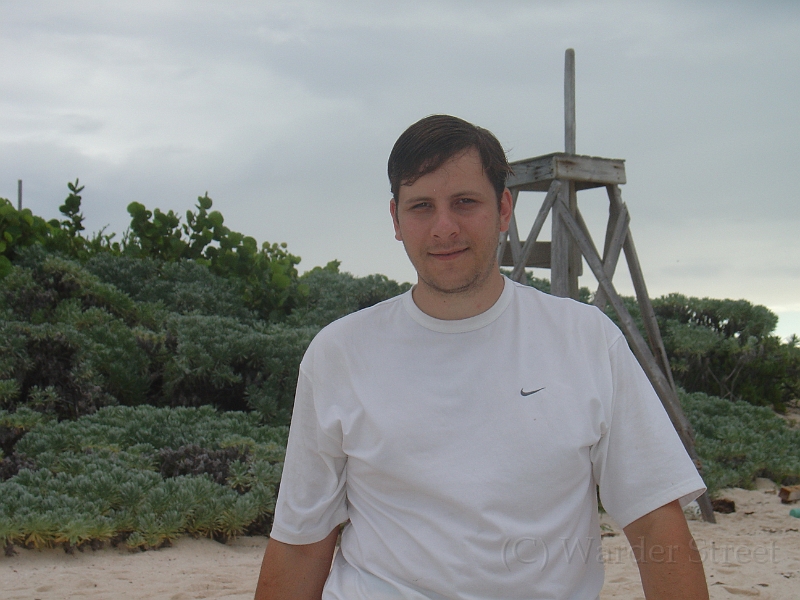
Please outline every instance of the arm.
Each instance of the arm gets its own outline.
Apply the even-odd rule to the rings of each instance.
[[[650,600],[659,600],[671,598],[679,598],[689,600],[707,600],[709,596],[702,563],[699,553],[687,525],[685,517],[678,501],[676,500],[655,510],[632,522],[624,529],[637,561],[646,598]]]
[[[325,539],[315,543],[303,545],[292,545],[283,543],[273,539],[269,540],[265,551],[254,600],[319,600],[326,580],[330,571],[331,563],[339,530],[337,526]]]

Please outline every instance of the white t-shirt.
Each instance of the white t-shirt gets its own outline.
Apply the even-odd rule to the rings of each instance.
[[[596,308],[546,294],[506,279],[503,294],[488,311],[466,320],[437,321],[416,308],[410,292],[348,316],[324,328],[311,343],[302,362],[285,463],[271,537],[288,544],[307,544],[324,539],[337,525],[349,520],[323,596],[327,600],[596,598],[604,584],[596,492],[599,484],[602,505],[621,527],[678,498],[684,505],[702,493],[704,485],[621,332]]]

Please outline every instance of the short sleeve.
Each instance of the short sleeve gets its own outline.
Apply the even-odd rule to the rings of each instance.
[[[320,422],[319,401],[316,397],[312,379],[306,374],[301,366],[281,483],[270,537],[282,542],[296,545],[313,543],[322,540],[338,525],[348,519],[345,487],[346,475],[346,456],[343,452],[341,430],[330,426],[323,428]]]
[[[601,503],[608,514],[622,527],[658,508],[677,499],[684,506],[704,492],[705,486],[652,386],[621,335],[609,348],[613,387],[611,414],[605,431],[592,452],[594,476],[599,485]]]

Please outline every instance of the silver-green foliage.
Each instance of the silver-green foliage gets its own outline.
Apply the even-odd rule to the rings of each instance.
[[[256,313],[247,307],[242,297],[242,285],[240,281],[221,277],[212,273],[206,266],[191,260],[182,260],[178,262],[164,262],[149,258],[139,258],[101,253],[94,256],[84,264],[84,268],[104,282],[114,286],[135,301],[159,304],[171,313],[213,315],[233,318],[248,322],[258,319]]]
[[[22,251],[19,261],[0,283],[0,408],[11,411],[27,406],[63,419],[74,419],[107,405],[199,406],[207,403],[229,410],[255,409],[268,424],[287,424],[290,416],[299,362],[317,328],[267,322],[254,318],[235,293],[225,293],[235,283],[211,273],[204,267],[187,261],[159,265],[156,261],[103,255],[90,262],[97,274],[70,260],[47,254],[40,246]],[[135,294],[137,277],[144,290],[133,298],[117,285]]]
[[[239,535],[255,525],[265,532],[273,511],[288,429],[262,426],[256,415],[241,413],[219,413],[210,407],[167,409],[150,406],[106,408],[76,421],[38,422],[17,445],[16,451],[34,460],[35,469],[24,469],[0,485],[0,545],[16,544],[38,548],[61,544],[68,550],[88,543],[96,544],[115,539],[132,548],[156,548],[185,533],[224,540]],[[216,484],[208,474],[162,478],[158,471],[158,450],[192,444],[215,450],[232,447],[240,448],[247,458],[238,462],[226,485]]]
[[[700,392],[686,393],[681,391],[680,396],[683,407],[694,429],[696,440],[696,448],[703,464],[703,475],[707,486],[712,492],[725,487],[752,487],[756,477],[767,477],[779,483],[800,483],[800,430],[791,428],[769,408],[754,406],[744,401],[731,400],[710,396]]]
[[[377,274],[364,277],[356,277],[349,273],[339,271],[339,261],[332,261],[324,267],[317,267],[304,274],[300,279],[309,289],[306,305],[296,309],[287,321],[293,325],[320,328],[339,318],[351,313],[373,305],[404,292],[411,287],[409,283],[398,283],[383,275]]]

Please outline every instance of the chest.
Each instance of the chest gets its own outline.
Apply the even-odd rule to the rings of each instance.
[[[529,341],[526,348],[508,352],[506,337],[486,329],[468,335],[445,338],[433,336],[426,344],[407,345],[400,339],[373,349],[368,356],[354,356],[338,394],[347,410],[339,411],[332,427],[341,427],[342,447],[348,458],[348,479],[379,486],[383,491],[430,494],[463,494],[491,482],[502,482],[502,497],[535,497],[543,480],[554,486],[590,476],[590,448],[598,442],[606,426],[608,388],[583,357]]]

